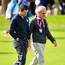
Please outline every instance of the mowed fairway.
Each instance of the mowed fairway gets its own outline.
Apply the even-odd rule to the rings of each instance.
[[[55,38],[57,40],[58,46],[56,47],[54,47],[52,43],[48,40],[47,41],[45,48],[44,54],[45,64],[46,65],[65,65],[65,16],[60,16],[62,15],[58,16],[48,16],[47,19],[49,28],[52,34]],[[10,24],[5,18],[6,17],[0,16],[0,65],[12,65],[15,61],[16,63],[17,58],[17,54],[16,51],[13,46],[12,42],[12,38],[9,34],[5,37],[4,38],[3,31],[8,28]],[[34,53],[32,49],[29,49],[28,51],[26,65],[29,65],[32,60],[34,56]]]

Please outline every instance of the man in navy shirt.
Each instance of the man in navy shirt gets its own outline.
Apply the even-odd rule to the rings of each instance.
[[[28,44],[30,38],[29,29],[29,20],[27,16],[26,17],[28,10],[28,6],[24,5],[20,5],[20,10],[18,14],[17,16],[16,14],[16,16],[12,18],[10,28],[10,32],[9,32],[10,34],[14,39],[13,43],[14,41],[14,46],[16,50],[18,53],[18,59],[16,63],[13,65],[25,65],[26,60],[26,56],[27,52]]]

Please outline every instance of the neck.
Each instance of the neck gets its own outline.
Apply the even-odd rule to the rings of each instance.
[[[44,17],[38,17],[37,15],[37,19],[44,19]]]

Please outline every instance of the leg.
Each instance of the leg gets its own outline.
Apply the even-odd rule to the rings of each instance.
[[[33,43],[32,46],[34,53],[34,57],[30,65],[36,65],[38,61],[37,56],[37,47],[35,43]]]
[[[19,45],[16,46],[16,50],[18,54],[18,59],[16,63],[14,64],[17,65],[25,65],[26,60],[27,48],[27,43],[22,41],[17,42],[15,43]]]
[[[39,64],[40,65],[44,65],[44,59],[43,54],[45,45],[43,44],[37,43],[33,43],[33,49],[35,53],[35,56],[31,64],[32,65],[36,65],[37,60]]]
[[[38,43],[38,57],[37,55],[39,65],[44,65],[44,58],[43,54],[45,45],[43,44]]]

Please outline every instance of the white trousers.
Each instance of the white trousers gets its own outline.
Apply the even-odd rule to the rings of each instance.
[[[44,65],[44,58],[43,54],[44,52],[45,44],[39,43],[32,43],[32,47],[34,51],[35,55],[30,65],[35,65],[39,64],[40,65]]]

